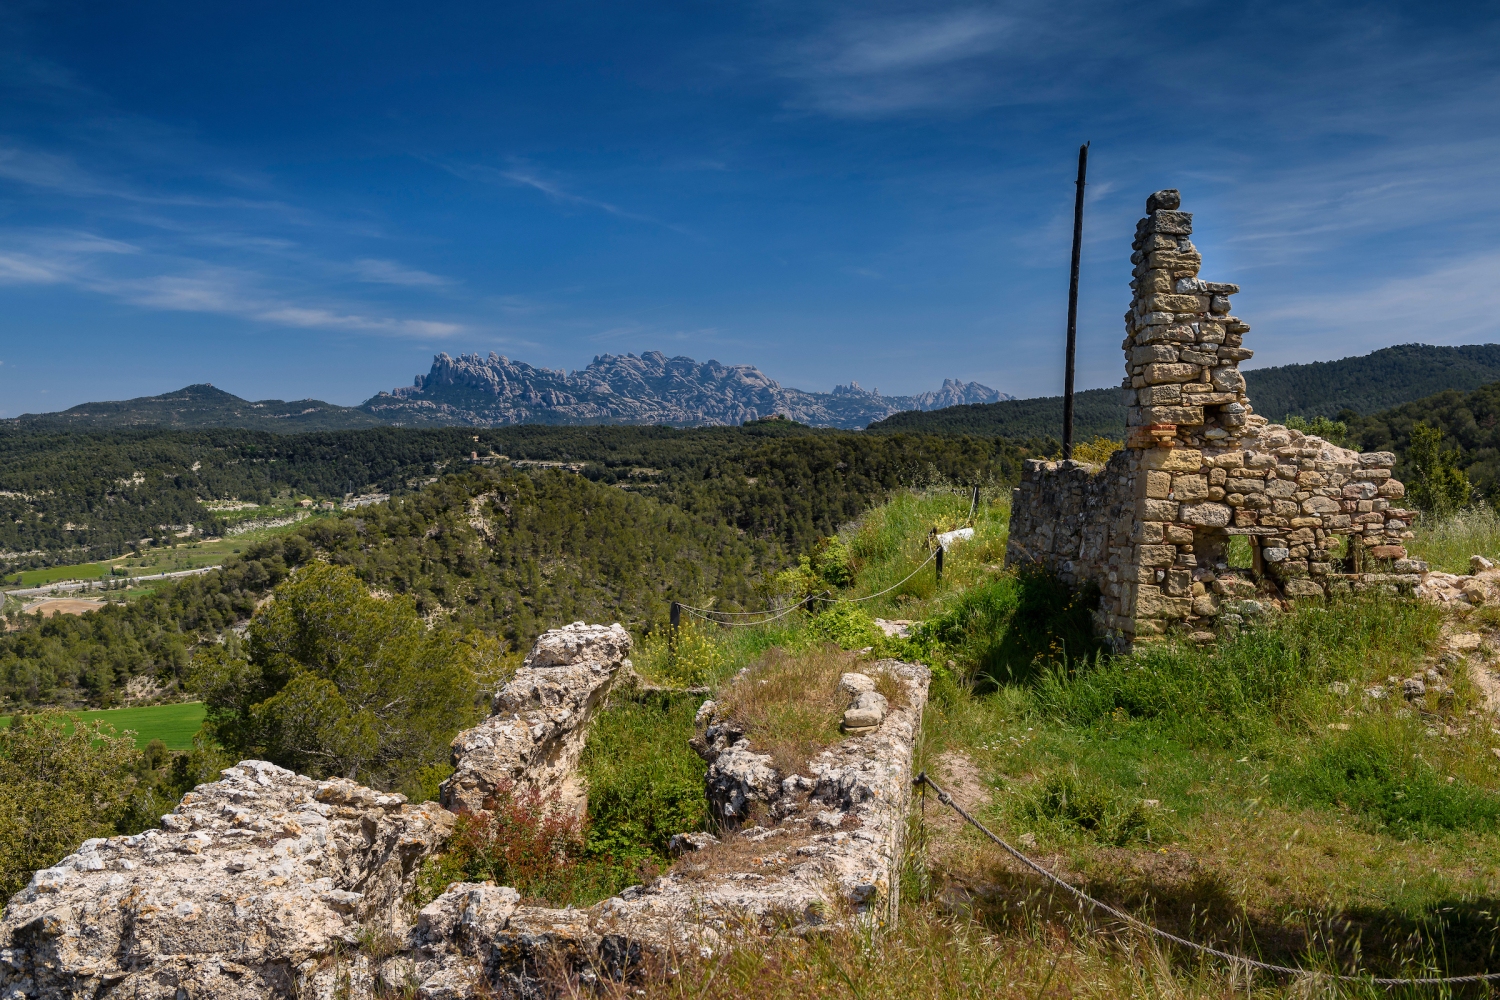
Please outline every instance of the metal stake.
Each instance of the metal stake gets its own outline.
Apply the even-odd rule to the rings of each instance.
[[[1080,146],[1076,187],[1066,343],[1062,452],[1064,460],[1072,458],[1074,402],[1074,383],[1077,319],[1077,304],[1080,268],[1081,241],[1087,162],[1089,143]]]

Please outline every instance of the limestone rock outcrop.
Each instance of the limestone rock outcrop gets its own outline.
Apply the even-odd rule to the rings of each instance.
[[[539,368],[492,353],[487,356],[438,354],[428,374],[417,376],[413,385],[381,393],[362,403],[360,409],[382,419],[406,424],[498,426],[528,422],[662,424],[678,426],[733,425],[778,414],[816,426],[859,428],[897,412],[997,401],[1013,397],[976,383],[946,379],[941,389],[910,396],[886,396],[853,383],[837,386],[832,393],[818,393],[783,387],[754,366],[701,363],[684,356],[669,358],[660,352],[597,356],[586,368],[572,372]]]
[[[224,771],[222,780],[195,788],[157,828],[135,836],[91,840],[55,866],[36,872],[30,884],[11,900],[0,923],[0,998],[129,997],[138,1000],[192,996],[238,1000],[334,994],[331,958],[359,947],[362,926],[402,927],[401,908],[419,864],[451,834],[455,817],[432,802],[418,806],[345,780],[316,781],[263,761],[248,760]]]
[[[633,675],[627,655],[631,646],[630,634],[618,623],[608,626],[577,623],[541,635],[518,672],[493,699],[493,714],[478,726],[460,733],[452,742],[454,773],[442,786],[442,803],[456,812],[475,812],[493,807],[496,793],[534,791],[546,797],[556,794],[565,806],[581,811],[586,795],[575,774],[589,724],[619,677]]]

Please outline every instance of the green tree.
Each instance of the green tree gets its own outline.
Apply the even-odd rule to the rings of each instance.
[[[15,718],[9,728],[0,732],[0,901],[22,888],[34,870],[56,863],[90,837],[114,835],[117,822],[125,816],[136,785],[135,773],[142,760],[130,736],[116,736],[113,729],[98,721],[88,726],[58,711]]]
[[[408,596],[374,596],[348,568],[321,563],[299,571],[275,590],[272,600],[251,621],[243,651],[230,643],[210,647],[198,656],[194,679],[208,707],[206,730],[232,752],[260,757],[313,777],[341,776],[418,795],[430,784],[431,768],[445,764],[451,738],[477,716],[478,683],[475,675],[501,652],[497,642],[441,625],[429,627]]]
[[[1472,488],[1466,475],[1458,466],[1458,453],[1456,449],[1443,449],[1443,430],[1429,426],[1424,422],[1418,422],[1412,428],[1409,448],[1406,459],[1413,472],[1412,481],[1407,484],[1410,498],[1424,512],[1440,516],[1466,506],[1470,500]]]

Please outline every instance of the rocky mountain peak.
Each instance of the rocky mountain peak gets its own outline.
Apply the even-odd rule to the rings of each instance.
[[[383,419],[405,424],[495,426],[522,423],[577,424],[610,423],[686,426],[733,425],[778,414],[814,426],[858,428],[896,412],[969,403],[992,402],[1012,397],[978,383],[947,379],[941,389],[913,396],[887,397],[851,382],[824,394],[784,387],[753,365],[731,365],[650,351],[642,354],[597,354],[587,367],[572,372],[531,366],[497,354],[437,354],[428,373],[415,377],[413,384],[371,397],[360,408]]]

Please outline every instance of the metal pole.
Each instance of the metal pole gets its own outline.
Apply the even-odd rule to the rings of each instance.
[[[681,606],[677,601],[671,601],[669,611],[669,621],[674,634],[680,625],[681,611]]]
[[[941,583],[945,550],[943,546],[939,546],[937,550],[935,564],[936,562],[936,575],[935,582],[939,584]]]
[[[972,526],[976,515],[980,492],[980,486],[974,485],[969,520]]]
[[[1073,441],[1074,385],[1077,320],[1077,304],[1080,268],[1082,226],[1088,150],[1089,143],[1080,146],[1076,187],[1066,346],[1062,452],[1064,460],[1071,458]]]

